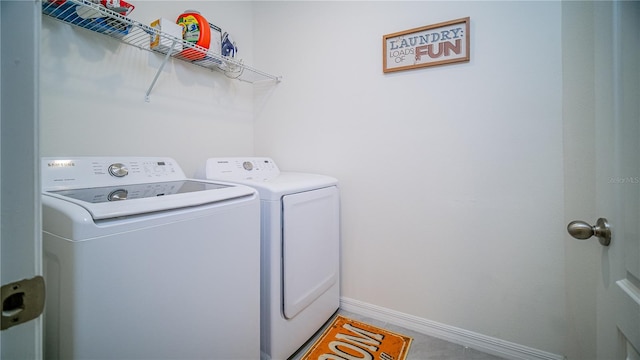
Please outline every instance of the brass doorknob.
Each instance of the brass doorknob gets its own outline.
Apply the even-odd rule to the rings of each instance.
[[[585,240],[594,236],[598,237],[600,244],[604,246],[609,246],[611,239],[611,232],[609,224],[606,218],[599,218],[594,226],[592,226],[583,221],[572,221],[568,224],[567,229],[570,235],[576,239]]]

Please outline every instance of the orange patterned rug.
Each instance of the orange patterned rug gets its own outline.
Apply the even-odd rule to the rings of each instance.
[[[321,336],[300,360],[335,359],[349,359],[404,360],[411,344],[412,338],[338,315]]]

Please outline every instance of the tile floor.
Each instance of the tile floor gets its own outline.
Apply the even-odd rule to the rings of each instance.
[[[407,360],[502,360],[503,358],[488,354],[460,345],[432,337],[378,320],[373,319],[341,310],[338,313],[351,318],[368,323],[375,326],[387,329],[394,332],[400,333],[413,338],[407,358]],[[316,336],[297,352],[290,360],[299,360],[306,351],[316,339],[322,334],[324,328],[316,334]],[[331,322],[328,322],[326,326]]]

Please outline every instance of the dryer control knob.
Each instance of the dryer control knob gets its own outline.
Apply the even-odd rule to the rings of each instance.
[[[109,166],[108,170],[111,175],[117,177],[123,177],[127,175],[128,175],[128,170],[124,164],[120,163],[114,163]]]

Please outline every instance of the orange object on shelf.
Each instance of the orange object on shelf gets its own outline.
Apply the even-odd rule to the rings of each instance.
[[[176,22],[177,24],[182,26],[182,36],[185,41],[189,42],[208,50],[211,42],[211,30],[208,22],[199,12],[191,10],[187,10],[179,16]],[[190,60],[200,60],[206,56],[206,51],[199,50],[190,48],[186,48],[180,52],[180,56]]]

